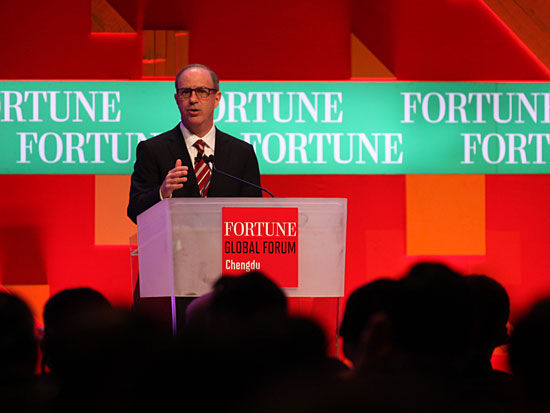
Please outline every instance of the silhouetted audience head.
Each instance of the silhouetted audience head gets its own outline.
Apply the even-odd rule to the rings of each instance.
[[[516,322],[510,339],[509,352],[510,365],[514,374],[519,378],[529,398],[543,408],[550,408],[550,310],[550,297],[536,303],[525,316]]]
[[[112,310],[111,304],[101,293],[90,288],[74,288],[61,291],[52,296],[45,305],[43,314],[44,320],[44,334],[41,342],[42,356],[42,367],[44,371],[46,365],[53,371],[57,370],[63,362],[72,344],[73,336],[80,329],[82,321],[92,320],[96,317],[102,317],[107,312]]]
[[[210,301],[210,310],[213,317],[217,318],[245,320],[261,317],[281,317],[287,315],[287,299],[285,294],[274,282],[261,272],[254,271],[246,273],[240,276],[223,276],[215,283],[211,300]]]
[[[14,295],[6,293],[0,293],[0,384],[13,381],[25,380],[33,376],[37,361],[37,342],[34,329],[34,318],[31,311],[24,301]]]
[[[507,324],[510,313],[510,302],[509,297],[504,287],[494,279],[484,275],[471,275],[464,278],[466,282],[469,292],[469,296],[474,316],[473,323],[472,341],[473,351],[484,351],[489,358],[495,348],[508,342]]]
[[[399,294],[393,313],[391,317],[394,329],[394,334],[397,344],[406,352],[450,359],[454,358],[465,353],[470,340],[472,315],[468,300],[468,290],[463,276],[445,265],[438,263],[423,262],[413,266],[405,277],[400,280]]]
[[[362,346],[362,338],[373,316],[377,314],[382,314],[387,317],[391,312],[391,308],[397,298],[396,294],[397,282],[390,279],[380,279],[371,282],[355,290],[348,298],[339,331],[343,341],[343,353],[355,366],[359,360],[361,353],[364,349]]]
[[[207,397],[209,408],[213,410],[222,409],[226,411],[251,411],[249,403],[282,381],[291,380],[307,377],[310,382],[313,370],[317,379],[326,374],[333,374],[341,365],[327,359],[325,334],[322,328],[312,320],[288,315],[287,299],[283,291],[265,275],[259,272],[251,272],[238,276],[224,276],[217,281],[207,305],[210,321],[204,329],[187,329],[182,339],[187,359],[186,364],[193,373],[189,387],[194,394],[203,394],[203,389],[216,388],[216,400]]]
[[[472,328],[468,350],[461,372],[463,380],[462,403],[473,408],[466,410],[493,411],[512,411],[520,399],[518,389],[517,382],[513,376],[503,371],[494,369],[491,362],[492,356],[496,347],[504,344],[508,341],[507,324],[510,311],[510,303],[508,295],[503,286],[493,279],[484,275],[472,275],[464,277],[468,290],[469,304],[473,315],[472,320]]]
[[[213,292],[211,291],[195,299],[185,308],[184,328],[188,330],[201,330],[208,327],[210,320],[210,308]]]
[[[287,300],[285,294],[274,282],[261,272],[255,271],[236,276],[222,276],[215,283],[212,291],[196,299],[187,306],[185,317],[185,329],[199,330],[211,327],[210,323],[220,321],[220,319],[237,321],[241,322],[259,317],[280,317],[287,314]]]
[[[113,308],[107,299],[98,292],[88,288],[78,288],[62,291],[49,299],[44,310],[45,329],[43,346],[47,364],[51,369],[52,375],[48,377],[59,386],[59,394],[54,400],[54,411],[65,412],[74,411],[77,405],[80,412],[130,412],[162,410],[172,402],[170,394],[175,391],[169,379],[177,361],[177,353],[171,343],[172,339],[160,325],[143,315]]]

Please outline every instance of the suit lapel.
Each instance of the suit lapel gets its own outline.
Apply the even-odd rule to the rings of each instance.
[[[229,138],[222,132],[216,129],[216,144],[215,151],[216,149],[215,159],[216,163],[220,166],[220,169],[227,166],[226,163],[231,154],[227,152],[230,150],[230,145],[228,145]]]
[[[223,133],[216,128],[215,156],[214,154],[215,163],[215,167],[223,171],[227,171],[228,167],[231,157],[231,145],[228,144],[229,140],[228,136]],[[213,173],[210,185],[209,194],[215,196],[217,192],[216,191],[216,184],[219,179],[219,174]]]

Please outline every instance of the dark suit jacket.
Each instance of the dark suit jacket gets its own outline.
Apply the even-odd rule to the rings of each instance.
[[[181,159],[183,164],[189,167],[187,180],[182,188],[173,192],[173,197],[200,197],[199,190],[191,159],[178,123],[175,128],[160,135],[139,143],[137,147],[134,171],[131,177],[130,197],[127,212],[130,219],[135,222],[138,215],[160,201],[159,190],[168,172],[174,168],[177,159]],[[260,176],[257,158],[251,145],[216,129],[215,146],[215,165],[217,169],[260,186]],[[214,172],[208,190],[208,197],[262,197],[261,190]]]

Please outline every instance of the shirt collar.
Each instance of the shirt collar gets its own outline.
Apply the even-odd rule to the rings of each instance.
[[[191,132],[185,127],[181,121],[179,125],[185,141],[186,145],[188,149],[194,145],[197,140],[202,139],[205,143],[207,147],[214,151],[215,147],[215,141],[216,129],[214,124],[211,129],[207,132],[205,136],[199,137]]]

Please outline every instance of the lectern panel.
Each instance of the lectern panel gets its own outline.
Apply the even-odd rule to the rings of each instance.
[[[298,208],[299,245],[298,267],[299,273],[298,288],[284,288],[288,296],[301,297],[340,297],[344,295],[346,237],[347,199],[331,198],[175,198],[164,200],[138,216],[138,230],[141,296],[145,297],[162,296],[176,296],[197,297],[211,290],[212,285],[222,272],[222,207],[273,207]]]

